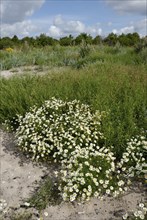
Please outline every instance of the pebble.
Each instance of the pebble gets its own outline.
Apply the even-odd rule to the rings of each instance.
[[[47,211],[46,213],[45,211],[44,214],[47,218],[48,214]]]
[[[30,206],[30,203],[26,202],[23,204],[28,207]]]
[[[78,212],[79,215],[82,214],[86,213],[83,211],[82,212]]]

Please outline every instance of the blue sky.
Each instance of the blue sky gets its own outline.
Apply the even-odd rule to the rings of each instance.
[[[31,36],[35,36],[44,33],[48,35],[53,37],[58,38],[71,34],[75,36],[83,32],[90,34],[94,37],[94,36],[99,35],[105,36],[112,32],[117,34],[138,32],[142,36],[147,35],[146,24],[147,26],[147,4],[146,0],[85,0],[81,1],[77,0],[69,1],[71,0],[56,0],[52,1],[48,0],[2,0],[1,5],[1,36],[12,36],[16,34],[20,37]]]

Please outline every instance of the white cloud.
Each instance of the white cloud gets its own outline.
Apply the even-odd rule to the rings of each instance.
[[[36,32],[37,30],[37,26],[35,26],[32,22],[28,20],[28,21],[17,22],[13,24],[2,24],[1,27],[1,37],[8,36],[12,37],[12,36],[16,35],[20,37],[28,36],[31,34],[29,33]]]
[[[77,34],[85,31],[85,26],[81,21],[75,20],[65,20],[61,15],[57,15],[54,19],[53,21],[54,27],[58,28],[59,30],[60,28],[60,32],[62,32],[64,34],[70,34],[77,33]]]
[[[63,19],[61,15],[58,15],[54,18],[53,23],[55,26],[60,26],[64,23]]]
[[[133,26],[127,26],[129,27],[125,27],[120,29],[120,33],[122,33],[126,34],[135,32],[135,27]]]
[[[90,27],[90,26],[86,28],[85,27],[85,32],[92,35],[92,36],[101,35],[102,35],[102,29],[100,28],[94,27],[96,26]]]
[[[12,37],[15,35],[19,36],[21,38],[27,36],[36,36],[40,34],[41,33],[45,33],[49,36],[56,38],[58,38],[72,34],[73,36],[77,36],[79,34],[84,32],[93,36],[100,35],[102,34],[102,30],[100,27],[100,23],[96,23],[95,25],[91,26],[87,26],[82,22],[78,20],[69,20],[65,19],[60,15],[58,15],[53,18],[49,19],[54,21],[52,23],[47,21],[48,20],[25,20],[20,22],[16,22],[12,24],[1,24],[1,37],[7,36]]]
[[[135,23],[133,22],[131,22],[131,25],[118,29],[114,29],[111,31],[115,34],[122,34],[122,33],[126,34],[136,32],[140,34],[141,36],[144,35],[144,37],[147,33],[146,25],[147,23],[147,19],[142,19],[144,20],[141,20]]]
[[[51,25],[47,34],[48,35],[52,37],[56,37],[54,38],[58,37],[57,38],[62,36],[63,34],[60,28],[56,27],[55,25]]]
[[[114,29],[113,28],[112,33],[117,34],[118,34],[118,30],[117,29]]]
[[[73,20],[65,22],[64,27],[65,32],[69,32],[67,33],[73,32],[80,33],[85,31],[85,25],[80,21],[74,21]]]
[[[106,0],[106,2],[116,10],[123,13],[127,12],[128,13],[134,13],[144,15],[146,15],[147,11],[147,1],[145,0]]]
[[[97,35],[101,35],[102,31],[103,30],[99,27],[100,25],[98,22],[96,25],[92,26],[87,26],[82,22],[78,20],[65,20],[61,15],[57,15],[54,19],[53,21],[53,25],[50,26],[47,34],[53,37],[57,37],[68,36],[66,35],[71,34],[75,36],[81,33],[85,32],[92,35],[96,36]]]
[[[4,23],[9,24],[14,24],[14,23],[23,21],[26,17],[31,15],[42,6],[45,1],[46,0],[38,0],[34,1],[30,0],[1,0],[0,15],[1,13],[1,21],[4,25]]]

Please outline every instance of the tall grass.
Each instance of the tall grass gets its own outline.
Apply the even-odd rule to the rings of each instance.
[[[34,76],[28,75],[10,78],[9,80],[1,78],[1,102],[0,119],[1,123],[8,119],[12,120],[18,114],[24,115],[26,111],[28,111],[31,106],[35,104],[39,106],[44,102],[42,101],[49,99],[54,96],[61,99],[70,101],[76,99],[77,99],[86,104],[90,104],[94,110],[99,109],[99,110],[108,112],[107,116],[103,124],[103,127],[106,138],[106,145],[113,145],[117,156],[119,158],[125,148],[126,140],[136,134],[140,133],[142,129],[145,130],[147,113],[146,106],[146,70],[144,65],[135,66],[133,65],[125,65],[118,62],[109,64],[105,61],[102,65],[100,62],[95,62],[94,64],[90,64],[80,70],[69,68],[65,71],[52,75]]]

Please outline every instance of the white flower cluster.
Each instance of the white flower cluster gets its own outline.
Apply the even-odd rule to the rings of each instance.
[[[100,148],[97,144],[91,144],[83,149],[79,146],[76,147],[75,151],[73,151],[69,158],[62,160],[62,168],[60,172],[61,178],[61,183],[59,188],[63,193],[63,200],[75,201],[73,200],[78,199],[82,201],[87,200],[87,201],[93,196],[97,197],[104,193],[109,194],[113,194],[115,188],[114,188],[112,179],[112,175],[115,170],[114,159],[113,153],[108,150],[104,147]]]
[[[106,113],[97,111],[93,112],[88,105],[81,104],[79,101],[75,100],[71,102],[66,102],[53,98],[47,101],[39,109],[35,106],[23,117],[19,115],[18,120],[19,126],[16,131],[17,143],[21,149],[31,154],[33,159],[41,159],[45,160],[52,159],[56,162],[60,163],[61,167],[59,171],[54,171],[59,180],[59,189],[64,200],[74,201],[74,200],[78,199],[82,201],[88,200],[93,196],[97,197],[102,195],[104,193],[111,194],[115,197],[128,189],[125,186],[124,175],[121,175],[122,170],[124,174],[131,176],[136,172],[141,172],[146,168],[144,154],[147,149],[147,145],[143,136],[137,139],[133,139],[129,142],[125,152],[122,157],[119,163],[115,166],[115,158],[110,148],[106,148],[105,143],[105,138],[102,132],[102,128],[101,124],[103,118]]]
[[[91,111],[88,105],[81,104],[79,101],[75,100],[71,102],[65,102],[53,98],[50,100],[45,102],[41,108],[33,107],[24,117],[20,116],[18,117],[19,126],[16,132],[16,136],[18,141],[18,145],[25,151],[32,154],[34,159],[48,159],[52,157],[56,163],[57,161],[61,163],[61,168],[60,172],[56,172],[56,175],[60,178],[61,182],[59,188],[62,193],[63,199],[73,201],[78,198],[82,200],[88,200],[92,196],[98,196],[103,193],[118,195],[122,190],[121,186],[125,184],[117,179],[116,184],[118,186],[114,186],[112,178],[115,168],[114,157],[112,152],[104,146],[105,139],[103,134],[101,131],[101,122],[103,114],[98,111],[94,112]],[[114,190],[118,187],[118,191]]]
[[[79,101],[75,100],[71,102],[65,102],[53,98],[50,100],[45,102],[43,106],[39,108],[33,107],[30,112],[26,113],[25,117],[19,116],[18,120],[19,126],[16,131],[17,143],[23,150],[33,154],[33,159],[46,158],[51,155],[55,160],[62,160],[70,155],[77,147],[84,148],[90,145],[94,145],[96,148],[96,143],[104,143],[104,137],[100,130],[101,128],[101,115],[98,111],[94,114],[90,111],[89,106],[80,103]]]
[[[125,215],[124,214],[122,218],[125,220],[126,219],[133,219],[131,218],[135,219],[134,218],[138,220],[147,219],[147,209],[144,204],[145,203],[140,203],[138,206],[137,210],[133,211],[132,215],[131,215],[127,213]]]
[[[129,177],[133,177],[137,175],[144,174],[144,176],[147,172],[147,166],[145,157],[147,156],[147,142],[145,136],[138,136],[134,138],[133,138],[127,143],[127,147],[125,152],[123,153],[121,161],[118,164],[118,168],[120,168],[124,176],[128,178]]]

